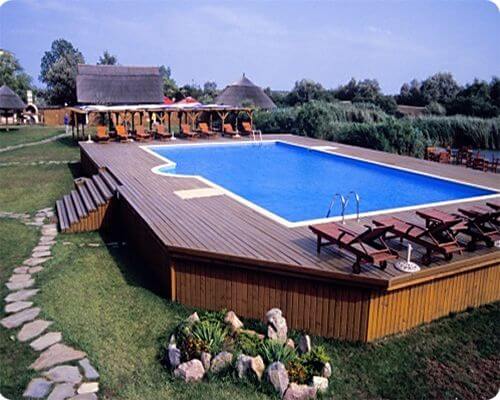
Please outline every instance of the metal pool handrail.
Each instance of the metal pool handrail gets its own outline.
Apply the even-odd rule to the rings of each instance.
[[[359,216],[360,202],[360,197],[357,192],[353,191],[350,191],[346,199],[346,206],[348,202],[351,195],[352,194],[354,194],[356,202],[356,209],[357,220],[358,224],[360,220]]]
[[[341,213],[342,217],[342,221],[343,225],[345,223],[344,219],[345,211],[345,207],[347,203],[347,201],[345,197],[341,194],[340,193],[336,193],[333,197],[330,204],[328,211],[326,215],[326,217],[327,219],[330,215],[332,208],[333,207],[335,203],[335,199],[338,197],[340,198],[342,209]]]

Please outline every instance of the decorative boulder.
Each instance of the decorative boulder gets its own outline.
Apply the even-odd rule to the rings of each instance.
[[[174,371],[174,376],[181,379],[185,382],[198,381],[202,379],[205,373],[203,366],[200,360],[194,359],[187,362],[180,364]]]
[[[207,371],[210,369],[210,368],[212,356],[211,354],[206,352],[202,352],[200,356],[201,361],[206,372]]]
[[[276,340],[285,343],[287,339],[287,332],[288,330],[285,318],[282,315],[281,310],[277,308],[273,308],[267,312],[265,320],[268,326],[267,335],[269,339]]]
[[[177,368],[180,365],[181,361],[181,353],[179,349],[177,348],[175,344],[170,344],[168,347],[167,358],[168,356],[168,365],[173,369]]]
[[[283,396],[288,387],[289,381],[288,373],[284,365],[280,362],[275,362],[270,364],[266,371],[267,379],[279,394]]]
[[[231,331],[231,332],[235,332],[239,330],[243,327],[243,323],[241,321],[233,311],[229,311],[226,315],[224,319],[224,321],[229,327]]]
[[[328,379],[324,377],[314,376],[313,378],[312,385],[315,389],[316,388],[319,393],[324,393],[327,391],[328,387]]]
[[[300,352],[304,354],[305,353],[307,353],[311,351],[311,340],[309,335],[302,335],[299,340],[299,344],[298,344]]]
[[[233,357],[231,353],[224,351],[218,354],[212,359],[211,364],[210,371],[213,373],[218,373],[223,370],[229,367],[231,364]]]
[[[195,312],[189,316],[186,320],[189,325],[193,325],[195,323],[199,322],[200,320],[198,315],[197,312]]]
[[[250,370],[255,374],[259,381],[262,379],[263,374],[265,370],[265,365],[263,360],[261,356],[257,356],[250,359]]]
[[[300,385],[295,383],[291,383],[283,396],[283,400],[308,400],[316,398],[317,388],[305,385]]]
[[[296,348],[295,347],[295,342],[292,340],[294,339],[288,338],[286,342],[286,346],[292,349]]]
[[[250,364],[252,357],[244,354],[240,354],[237,359],[236,364],[236,368],[238,375],[239,378],[241,379],[245,376],[247,372],[250,367]]]
[[[326,363],[325,363],[323,368],[322,371],[322,377],[327,378],[328,378],[331,376],[332,372],[332,368],[330,363],[328,362]]]

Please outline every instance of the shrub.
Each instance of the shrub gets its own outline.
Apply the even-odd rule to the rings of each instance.
[[[275,340],[264,340],[259,347],[259,354],[267,365],[274,362],[281,362],[286,365],[289,362],[293,360],[297,357],[295,350]]]
[[[258,110],[254,113],[254,117],[253,121],[256,128],[266,133],[298,133],[296,125],[296,120],[298,108],[289,107],[287,108],[279,108],[272,111]]]
[[[446,115],[446,109],[444,106],[437,102],[432,102],[430,103],[424,107],[424,113],[428,115],[437,115],[441,116]]]
[[[290,381],[300,384],[305,384],[309,382],[312,378],[311,372],[305,367],[301,360],[302,359],[297,358],[288,362],[286,366]]]
[[[262,341],[257,335],[245,333],[241,333],[237,335],[235,344],[237,349],[242,352],[242,353],[253,357],[259,355],[259,352]]]
[[[211,320],[200,320],[200,322],[194,324],[192,330],[192,337],[196,340],[201,342],[206,351],[215,354],[221,351],[223,347],[224,341],[227,335],[227,330],[220,322]]]
[[[325,348],[322,346],[314,346],[310,352],[306,353],[301,356],[301,361],[305,368],[312,376],[321,375],[322,370],[324,366],[327,362],[330,362],[330,358],[327,354]]]

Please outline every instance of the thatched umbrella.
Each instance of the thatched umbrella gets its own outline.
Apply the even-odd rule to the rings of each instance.
[[[276,108],[276,106],[273,102],[260,87],[251,82],[244,73],[241,79],[227,86],[219,95],[216,99],[216,104],[222,104],[237,107],[241,107],[250,104],[256,108],[269,109]]]
[[[11,112],[13,113],[21,111],[25,109],[26,105],[19,96],[6,85],[3,85],[0,89],[0,109],[5,115],[5,121],[7,125],[8,114]]]

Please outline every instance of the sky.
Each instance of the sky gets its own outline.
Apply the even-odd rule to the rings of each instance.
[[[122,65],[165,65],[171,67],[173,77],[178,84],[194,83],[202,85],[206,80],[215,81],[220,88],[238,79],[243,72],[258,85],[279,90],[291,89],[296,81],[305,78],[319,81],[325,88],[334,88],[350,79],[376,78],[386,94],[398,93],[402,83],[415,78],[421,80],[438,71],[450,71],[461,84],[477,78],[488,80],[494,75],[500,76],[500,11],[492,2],[485,0],[457,1],[433,0],[397,1],[393,0],[307,1],[263,1],[116,0],[9,0],[0,7],[0,47],[13,52],[37,84],[41,57],[55,39],[64,37],[82,52],[87,63],[95,64],[104,50],[110,50]]]

